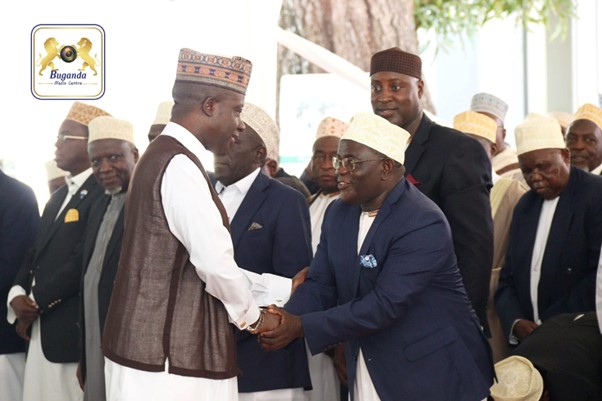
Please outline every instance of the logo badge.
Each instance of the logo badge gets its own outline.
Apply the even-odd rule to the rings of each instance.
[[[72,25],[37,25],[32,29],[31,38],[31,91],[34,97],[44,100],[53,99],[88,100],[98,99],[103,96],[105,89],[105,36],[104,29],[99,25]]]

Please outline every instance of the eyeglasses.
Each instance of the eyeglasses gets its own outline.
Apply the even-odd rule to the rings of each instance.
[[[87,137],[77,136],[68,135],[62,134],[58,134],[56,138],[62,142],[64,142],[69,139],[80,140],[85,140],[89,139]]]
[[[356,165],[364,162],[379,161],[385,160],[384,158],[376,159],[368,159],[362,160],[352,159],[348,157],[344,158],[340,158],[339,156],[334,156],[332,159],[332,163],[335,169],[339,169],[342,166],[349,171],[355,171]]]

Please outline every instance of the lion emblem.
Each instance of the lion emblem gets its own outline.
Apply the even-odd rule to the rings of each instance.
[[[58,41],[53,37],[51,37],[44,42],[44,47],[47,54],[43,58],[40,53],[37,65],[41,66],[39,73],[39,75],[43,75],[42,73],[48,66],[53,70],[59,70],[54,66],[53,59],[59,56],[60,50]]]
[[[79,71],[84,71],[88,66],[94,73],[94,75],[98,75],[95,66],[99,63],[98,59],[93,58],[89,53],[91,49],[92,44],[88,38],[82,37],[77,44],[77,53],[79,58],[80,56],[83,61],[82,67]]]

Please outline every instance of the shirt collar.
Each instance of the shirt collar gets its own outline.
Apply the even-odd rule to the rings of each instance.
[[[259,168],[255,169],[255,170],[245,177],[227,187],[222,184],[221,182],[217,181],[216,186],[216,190],[219,194],[224,188],[232,189],[236,190],[244,196],[247,194],[250,188],[260,172]]]
[[[68,192],[72,197],[78,190],[91,175],[92,173],[92,168],[88,168],[88,169],[82,172],[75,176],[68,175],[65,178],[66,183],[68,188]]]
[[[595,168],[591,171],[592,174],[599,175],[602,173],[602,164],[601,164]]]
[[[178,124],[173,122],[168,122],[162,134],[170,136],[174,138],[190,151],[200,160],[210,160],[213,156],[213,154],[205,148],[201,142],[189,131],[185,128]]]

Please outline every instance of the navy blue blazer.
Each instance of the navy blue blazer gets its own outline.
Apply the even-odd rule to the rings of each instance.
[[[360,347],[375,388],[382,401],[408,400],[471,401],[484,399],[488,395],[494,374],[490,347],[467,297],[456,262],[449,226],[441,210],[415,187],[403,178],[389,194],[380,209],[359,251],[357,245],[361,208],[338,200],[330,205],[325,215],[320,242],[306,281],[299,287],[285,307],[288,311],[301,317],[306,340],[313,355],[344,341],[350,390],[353,397],[357,360]]]
[[[602,241],[602,178],[571,166],[569,181],[559,198],[543,257],[538,292],[538,310],[542,321],[562,313],[583,312],[595,310],[595,286],[596,274]],[[516,319],[524,319],[533,320],[530,290],[530,273],[533,250],[543,199],[532,190],[523,195],[514,210],[505,265],[502,269],[495,297],[495,306],[506,334],[509,335],[512,325]]]
[[[23,352],[25,348],[25,342],[16,334],[15,327],[7,322],[7,311],[6,300],[16,274],[26,255],[27,250],[33,245],[40,217],[37,200],[31,188],[23,183],[7,175],[0,169],[0,314],[0,354]]]
[[[291,278],[300,270],[310,264],[312,258],[310,217],[306,200],[300,192],[260,173],[254,181],[233,219],[230,226],[235,259],[239,267],[258,273],[270,273]],[[254,392],[288,388],[311,387],[304,341],[300,338],[283,349],[275,352],[266,352],[261,349],[256,337],[247,332],[237,331],[237,347],[238,365],[242,372],[238,379],[239,392]]]
[[[493,257],[493,226],[489,195],[492,183],[491,176],[491,164],[481,145],[475,140],[456,130],[438,125],[424,115],[416,132],[405,154],[406,177],[424,194],[437,204],[446,216],[452,233],[453,243],[459,269],[469,298],[486,333],[489,333],[486,310]]]
[[[98,309],[101,333],[103,333],[104,326],[109,306],[118,265],[122,242],[124,229],[124,208],[122,208],[108,243],[104,257],[100,280],[98,286]],[[103,218],[111,200],[111,196],[107,195],[102,195],[91,207],[89,220],[87,225],[81,254],[82,272],[80,289],[83,291],[84,286],[83,283],[84,277],[95,248],[96,241]],[[82,374],[85,380],[86,374],[86,356],[84,344],[85,334],[85,318],[83,300],[83,293],[81,291],[82,296],[80,298],[80,322],[81,336],[80,340],[82,345],[81,370]]]
[[[22,286],[29,294],[32,290],[32,282],[35,276],[34,294],[41,315],[42,349],[47,360],[56,363],[78,362],[80,358],[79,329],[79,321],[81,266],[74,258],[81,246],[91,206],[96,199],[103,194],[103,190],[92,174],[78,190],[58,216],[57,214],[67,194],[67,185],[55,191],[44,208],[34,246],[32,258],[22,265],[13,284]],[[65,221],[68,213],[70,218]]]

